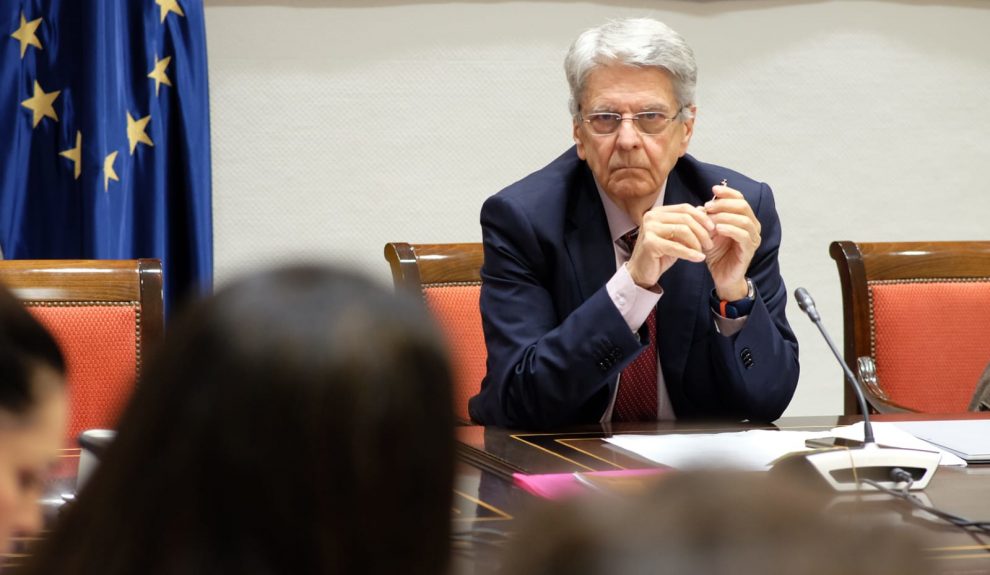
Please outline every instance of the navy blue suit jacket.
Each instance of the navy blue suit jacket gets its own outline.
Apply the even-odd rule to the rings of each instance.
[[[487,199],[481,211],[485,262],[482,270],[481,311],[488,354],[487,371],[480,393],[469,401],[470,417],[481,424],[517,428],[543,428],[601,421],[623,368],[649,344],[645,326],[634,335],[607,294],[605,284],[616,271],[614,251],[605,213],[590,169],[572,147],[549,165]],[[672,404],[678,419],[705,418],[770,421],[780,417],[793,395],[799,372],[797,341],[785,317],[786,292],[777,260],[781,231],[770,187],[733,171],[683,156],[669,175],[663,203],[700,205],[712,198],[711,187],[725,179],[745,196],[762,225],[762,242],[747,273],[756,286],[757,300],[742,330],[729,338],[716,332],[709,299],[714,284],[705,264],[679,260],[659,278],[664,292],[657,307],[659,360]]]

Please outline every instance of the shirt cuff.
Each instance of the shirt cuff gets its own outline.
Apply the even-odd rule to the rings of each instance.
[[[625,265],[622,265],[606,284],[606,290],[614,304],[626,322],[632,332],[637,332],[646,320],[650,313],[656,306],[663,293],[662,289],[656,286],[656,291],[638,286],[632,279]]]
[[[744,316],[737,318],[726,318],[713,311],[712,313],[716,329],[721,336],[730,337],[741,331],[744,326],[748,316]]]

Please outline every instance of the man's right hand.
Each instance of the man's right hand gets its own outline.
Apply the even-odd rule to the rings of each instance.
[[[672,266],[677,259],[684,259],[694,262],[701,262],[705,260],[705,252],[713,247],[712,236],[715,226],[711,219],[703,209],[689,204],[680,204],[668,206],[657,206],[646,212],[641,219],[638,239],[627,265],[631,277],[636,284],[648,290],[656,285],[664,272]]]

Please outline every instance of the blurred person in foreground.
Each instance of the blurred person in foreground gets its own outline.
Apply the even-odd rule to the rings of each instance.
[[[189,309],[172,328],[145,373],[98,468],[37,555],[28,573],[95,574],[345,574],[442,574],[447,566],[453,471],[453,426],[450,373],[441,340],[423,306],[357,276],[327,268],[298,266],[257,274],[236,281]]]
[[[923,540],[890,525],[878,525],[859,515],[828,515],[826,495],[765,474],[728,471],[700,471],[667,473],[648,493],[623,498],[595,496],[543,507],[524,520],[508,550],[502,573],[516,575],[927,575],[934,572],[931,560],[925,557]]]
[[[59,450],[63,445],[68,408],[65,380],[66,365],[56,341],[8,290],[0,286],[0,550],[9,550],[12,537],[36,534],[42,527],[43,519],[40,501],[48,475],[58,461]]]
[[[480,303],[488,355],[487,372],[480,393],[469,401],[470,417],[481,424],[517,428],[547,428],[570,424],[708,418],[767,421],[778,419],[790,401],[798,381],[798,344],[784,314],[787,295],[777,262],[782,232],[770,186],[727,168],[702,162],[687,154],[698,109],[695,99],[697,72],[693,51],[678,33],[652,18],[613,21],[582,33],[569,49],[564,66],[570,88],[573,146],[545,167],[488,198],[481,210],[484,252]]]

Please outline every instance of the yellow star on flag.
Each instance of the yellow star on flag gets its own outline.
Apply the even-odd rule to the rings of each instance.
[[[104,161],[104,168],[103,166],[104,176],[105,192],[108,191],[108,185],[110,180],[119,181],[119,178],[116,173],[113,166],[119,152],[115,151],[107,155]]]
[[[75,147],[64,151],[60,152],[60,156],[65,157],[73,161],[74,165],[74,179],[78,179],[81,173],[81,163],[82,155],[81,157],[82,138],[81,131],[77,131],[76,138]]]
[[[132,156],[138,143],[142,143],[150,146],[154,146],[154,144],[146,132],[147,125],[152,117],[149,115],[137,120],[132,117],[128,110],[127,115],[127,136],[130,146],[130,152]]]
[[[43,19],[39,18],[29,22],[26,19],[22,10],[20,17],[20,27],[10,36],[20,41],[20,51],[21,59],[23,59],[28,45],[34,46],[38,49],[42,49],[42,45],[36,34],[36,32]]]
[[[156,54],[154,69],[146,76],[155,80],[156,88],[156,97],[159,93],[160,85],[164,84],[171,87],[172,85],[170,80],[166,73],[166,69],[170,62],[171,58],[170,56],[159,61]]]
[[[35,80],[34,85],[34,94],[32,98],[23,101],[21,105],[33,111],[33,127],[36,127],[45,116],[51,118],[57,122],[58,118],[53,106],[53,102],[59,96],[60,91],[49,92],[49,93],[44,92],[39,83]]]
[[[184,13],[179,5],[178,0],[155,0],[155,3],[159,5],[160,7],[161,22],[164,22],[169,12],[173,12],[184,17]]]

